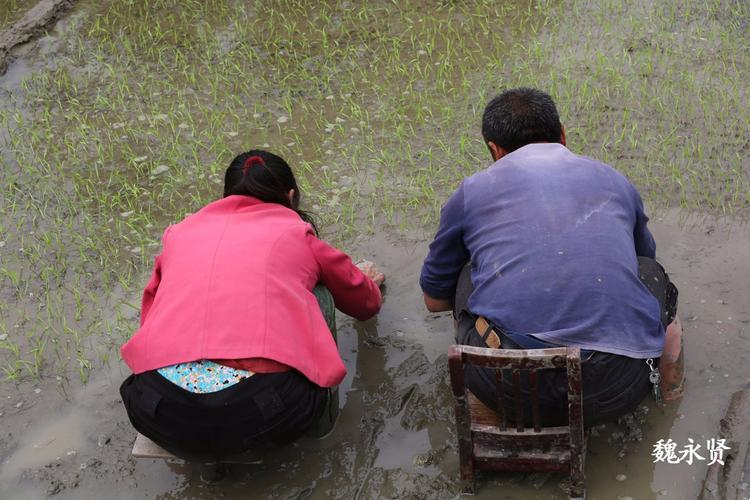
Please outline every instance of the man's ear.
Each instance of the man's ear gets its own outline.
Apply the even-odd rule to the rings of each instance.
[[[565,128],[561,123],[561,132],[560,141],[559,141],[564,147],[566,144],[566,137],[565,132]]]
[[[499,146],[492,141],[488,141],[487,144],[489,150],[494,161],[497,161],[503,157],[509,152],[503,148],[504,147]]]

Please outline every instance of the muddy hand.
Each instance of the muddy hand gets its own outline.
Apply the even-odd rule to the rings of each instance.
[[[384,283],[385,278],[384,274],[379,270],[373,262],[369,261],[361,261],[355,265],[368,277],[376,283],[376,285],[380,286]]]

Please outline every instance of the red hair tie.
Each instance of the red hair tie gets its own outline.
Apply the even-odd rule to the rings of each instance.
[[[261,156],[255,155],[246,159],[243,165],[243,175],[246,175],[249,168],[256,164],[259,164],[265,166],[265,161]]]

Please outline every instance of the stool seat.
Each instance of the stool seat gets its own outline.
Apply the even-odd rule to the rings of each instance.
[[[147,437],[138,432],[131,452],[132,456],[138,458],[145,458],[171,460],[183,460],[164,449]],[[256,465],[263,463],[263,458],[258,454],[263,452],[262,450],[251,451],[253,450],[241,454],[229,456],[212,463]]]

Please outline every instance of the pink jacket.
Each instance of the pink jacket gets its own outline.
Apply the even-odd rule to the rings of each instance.
[[[121,349],[122,358],[136,374],[174,364],[202,359],[266,358],[293,367],[319,386],[332,387],[340,383],[346,372],[338,350],[311,290],[320,281],[332,292],[337,309],[360,320],[366,320],[378,312],[381,305],[380,289],[356,267],[348,256],[317,238],[310,227],[293,211],[277,204],[263,202],[251,197],[234,195],[214,202],[164,232],[162,253],[157,257],[152,277],[143,293],[141,327]]]

